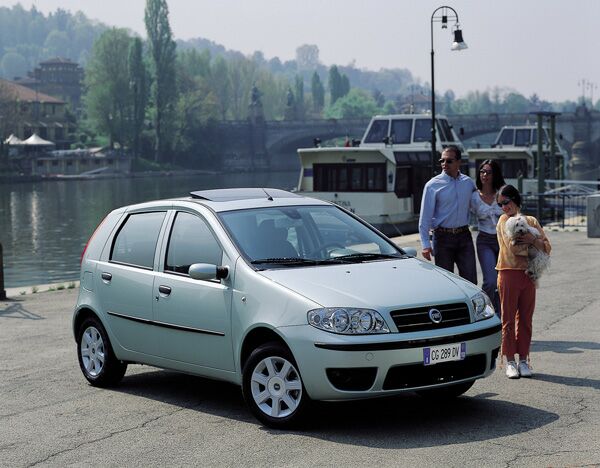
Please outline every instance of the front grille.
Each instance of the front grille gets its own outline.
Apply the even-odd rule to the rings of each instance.
[[[451,382],[479,376],[485,373],[486,369],[486,354],[479,354],[477,355],[467,356],[463,361],[454,361],[425,366],[421,363],[417,364],[395,366],[389,370],[383,385],[383,390],[406,389]]]
[[[390,314],[399,332],[412,332],[428,330],[433,330],[461,325],[470,324],[470,315],[468,307],[465,303],[456,303],[452,304],[448,304],[405,309],[392,311]],[[429,310],[436,309],[440,311],[442,316],[441,322],[436,324],[429,318]]]

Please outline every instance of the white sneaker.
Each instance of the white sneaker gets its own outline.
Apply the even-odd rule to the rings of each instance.
[[[519,363],[518,367],[518,371],[521,377],[528,378],[532,377],[532,373],[531,369],[526,361],[522,360]]]
[[[506,374],[508,378],[513,379],[518,379],[520,376],[519,371],[517,367],[517,365],[515,361],[508,361],[507,363],[506,370]]]

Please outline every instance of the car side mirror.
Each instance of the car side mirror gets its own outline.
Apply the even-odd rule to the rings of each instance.
[[[412,257],[416,257],[417,255],[417,251],[415,248],[411,247],[400,247],[404,252],[405,254],[410,256]]]
[[[222,279],[227,278],[229,270],[227,266],[219,266],[211,264],[197,263],[191,265],[189,269],[189,274],[191,278],[198,280],[203,280]]]

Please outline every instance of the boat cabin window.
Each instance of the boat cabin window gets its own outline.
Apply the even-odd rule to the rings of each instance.
[[[414,142],[426,142],[431,140],[431,120],[427,119],[416,119],[415,122],[414,138],[413,139]]]
[[[504,145],[513,145],[514,141],[514,129],[503,129],[498,140],[495,144]]]
[[[401,120],[393,120],[392,123],[391,134],[393,137],[393,142],[396,144],[408,144],[411,142],[412,128],[413,119],[403,119]]]
[[[518,129],[516,130],[515,139],[515,146],[529,146],[530,142],[530,136],[531,132],[530,129]]]
[[[520,175],[526,178],[529,177],[528,171],[527,160],[525,159],[508,159],[504,160],[498,161],[501,167],[502,173],[505,178],[516,178]]]
[[[389,122],[386,118],[386,120],[374,120],[365,139],[365,143],[382,143],[384,139],[388,134],[388,126]]]
[[[314,191],[331,192],[373,192],[386,191],[386,163],[350,163],[348,164],[313,164],[313,170],[314,178],[313,183]]]
[[[441,119],[437,121],[440,123],[443,131],[443,135],[445,136],[445,140],[449,142],[455,142],[454,137],[452,133],[451,127],[446,119]]]

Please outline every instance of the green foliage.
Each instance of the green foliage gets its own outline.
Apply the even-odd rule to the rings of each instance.
[[[312,76],[311,81],[311,89],[313,105],[313,110],[315,114],[320,114],[324,106],[325,102],[325,92],[324,87],[320,79],[319,74],[315,71]]]
[[[88,115],[96,131],[109,136],[109,143],[112,148],[114,142],[119,142],[121,146],[125,146],[130,140],[128,136],[131,123],[132,105],[132,98],[130,90],[130,81],[128,61],[130,46],[132,41],[126,30],[113,28],[105,32],[94,45],[92,56],[86,70],[85,80],[87,92],[84,98]]]
[[[304,81],[301,76],[297,75],[295,78],[295,89],[294,87],[295,95],[295,111],[297,119],[304,119],[305,115],[304,87]]]
[[[95,39],[108,28],[105,25],[91,21],[80,12],[73,14],[60,9],[46,16],[33,6],[30,10],[25,10],[21,5],[17,4],[10,8],[0,6],[0,76],[11,79],[17,76],[25,76],[26,72],[33,70],[41,61],[58,56],[68,58],[85,66]],[[3,59],[10,53],[12,58]]]
[[[147,0],[145,12],[145,22],[152,67],[152,97],[155,141],[154,148],[154,157],[155,161],[165,160],[172,155],[171,151],[173,128],[173,112],[177,97],[175,73],[176,48],[169,22],[169,13],[166,0]]]
[[[127,140],[132,150],[134,157],[139,156],[141,147],[141,137],[144,125],[148,99],[149,81],[149,76],[143,58],[143,47],[141,39],[136,37],[130,45],[128,56],[128,64],[129,84],[132,102],[129,130],[127,136]]]
[[[369,118],[376,114],[379,110],[373,98],[365,91],[354,88],[345,96],[340,98],[332,105],[325,109],[324,116],[327,118],[346,119],[359,118]]]
[[[336,65],[333,65],[329,70],[329,78],[328,83],[330,94],[330,102],[332,106],[338,99],[343,96],[342,87],[342,78],[340,74]]]

